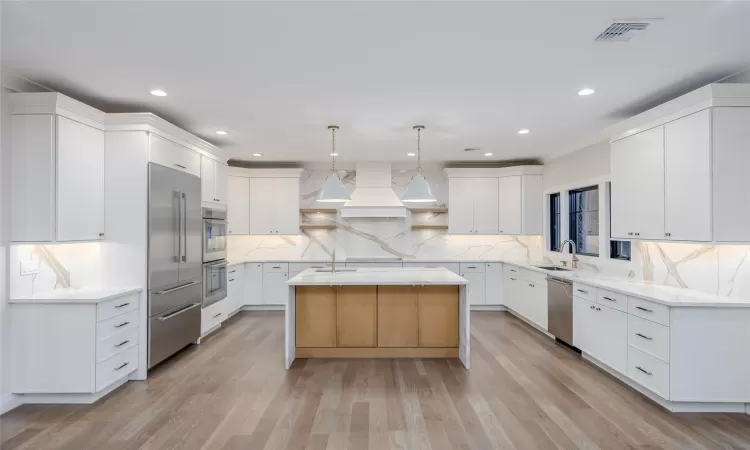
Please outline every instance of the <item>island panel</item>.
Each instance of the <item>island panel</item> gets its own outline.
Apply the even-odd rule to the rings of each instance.
[[[377,286],[338,286],[336,290],[337,316],[337,347],[377,347]]]
[[[413,286],[378,286],[377,298],[378,302],[378,347],[399,347],[406,348],[419,346],[418,332],[419,322],[419,303],[418,288]]]

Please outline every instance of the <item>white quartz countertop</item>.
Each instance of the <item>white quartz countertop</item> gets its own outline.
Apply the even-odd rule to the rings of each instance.
[[[307,269],[288,281],[288,285],[468,285],[468,280],[444,268],[427,268],[366,268],[342,270],[335,273],[327,272],[318,272],[314,269]]]
[[[49,292],[18,297],[10,299],[8,303],[15,304],[95,304],[127,295],[133,293],[141,291],[141,288],[105,288],[101,289],[87,288],[81,289],[73,289],[57,290]]]

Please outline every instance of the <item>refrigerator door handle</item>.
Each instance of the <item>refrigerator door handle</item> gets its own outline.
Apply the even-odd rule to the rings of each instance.
[[[182,222],[180,191],[174,191],[174,195],[177,200],[176,210],[172,210],[175,214],[175,218],[176,226],[175,235],[177,243],[176,248],[175,262],[180,262],[182,253],[182,247],[181,234]]]
[[[183,221],[182,238],[184,243],[183,248],[182,258],[182,262],[186,262],[187,246],[187,198],[185,192],[181,193],[182,200],[184,204],[182,214],[183,212]]]

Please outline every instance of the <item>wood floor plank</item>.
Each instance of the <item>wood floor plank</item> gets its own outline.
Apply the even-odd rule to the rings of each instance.
[[[150,372],[148,381],[129,383],[94,405],[25,405],[0,417],[0,446],[3,450],[52,449],[88,450],[199,449],[387,450],[520,449],[642,448],[647,449],[750,449],[750,416],[741,414],[673,414],[507,313],[472,313],[472,371],[466,371],[458,361],[441,359],[297,360],[288,372],[283,366],[283,314],[273,313],[241,313],[223,324],[222,328],[198,345],[187,349]]]

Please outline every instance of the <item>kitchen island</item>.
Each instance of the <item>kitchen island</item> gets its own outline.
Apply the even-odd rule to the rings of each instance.
[[[466,292],[469,281],[445,268],[376,268],[342,269],[335,272],[312,268],[302,272],[288,281],[289,291],[285,317],[285,362],[288,369],[296,358],[459,358],[468,370],[470,363],[470,315]]]

